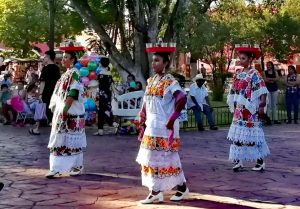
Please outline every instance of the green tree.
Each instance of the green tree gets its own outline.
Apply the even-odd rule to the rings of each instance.
[[[166,42],[170,41],[179,42],[178,32],[186,11],[188,1],[184,0],[118,0],[107,1],[91,0],[69,0],[71,6],[78,12],[89,28],[93,30],[99,37],[105,49],[122,77],[123,79],[130,73],[134,74],[138,80],[145,82],[145,79],[149,77],[149,68],[148,56],[145,52],[145,46],[147,42],[156,43],[158,36],[163,37]],[[213,0],[200,0],[205,6],[202,10],[208,9]],[[107,16],[112,17],[107,19],[102,16],[106,12]],[[116,43],[116,36],[118,37],[119,43]],[[105,12],[102,8],[106,6]]]
[[[44,0],[0,0],[0,41],[4,43],[8,47],[14,48],[18,56],[26,57],[32,48],[32,44],[36,42],[47,42],[48,36],[48,7]],[[57,12],[56,25],[56,32],[55,41],[60,42],[62,35],[69,36],[77,34],[83,30],[84,26],[82,20],[76,12],[70,10],[63,6],[64,2],[62,1],[57,1],[56,14]]]

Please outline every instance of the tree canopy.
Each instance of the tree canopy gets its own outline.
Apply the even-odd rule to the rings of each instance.
[[[2,42],[8,47],[13,48],[15,54],[23,57],[28,55],[28,53],[32,47],[31,45],[36,42],[47,42],[48,38],[48,26],[49,22],[48,15],[48,6],[46,1],[42,0],[0,0],[0,42]],[[70,10],[64,7],[65,1],[56,1],[56,19],[55,38],[58,43],[61,40],[62,36],[71,36],[79,33],[84,29],[84,25],[78,13]]]

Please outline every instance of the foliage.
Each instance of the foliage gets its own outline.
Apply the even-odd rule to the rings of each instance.
[[[8,47],[14,48],[15,55],[20,56],[29,56],[29,53],[32,47],[31,45],[36,42],[47,42],[48,36],[48,7],[44,0],[0,0],[0,42],[2,42]],[[76,12],[69,10],[63,6],[64,1],[60,0],[56,0],[56,26],[55,31],[56,37],[56,41],[60,42],[62,35],[67,36],[71,36],[79,33],[83,28],[82,18]]]
[[[198,13],[198,8],[202,5],[197,1],[192,0],[189,6],[187,18],[184,27],[181,31],[181,36],[182,41],[181,48],[188,48],[192,54],[193,58],[205,60],[212,65],[214,77],[213,88],[215,93],[214,98],[220,98],[219,95],[224,85],[223,75],[226,71],[232,58],[235,44],[246,43],[254,44],[255,43],[260,45],[263,55],[270,54],[279,59],[287,58],[294,50],[299,50],[300,44],[300,13],[298,9],[300,5],[300,1],[286,0],[277,0],[255,1],[233,0],[222,0],[217,2],[216,5],[203,15]]]

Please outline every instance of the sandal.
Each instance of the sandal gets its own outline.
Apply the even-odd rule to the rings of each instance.
[[[31,135],[40,135],[40,133],[38,132],[34,132],[34,128],[33,130],[32,128],[28,130]]]

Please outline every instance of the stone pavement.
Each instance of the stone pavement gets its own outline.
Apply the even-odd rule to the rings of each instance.
[[[52,180],[45,179],[44,176],[48,168],[48,151],[46,147],[50,130],[44,130],[44,134],[40,136],[28,136],[26,128],[0,127],[0,181],[5,182],[5,187],[0,193],[0,208],[37,209],[67,209],[71,208],[88,209],[112,209],[120,208],[133,209],[137,208],[154,209],[169,209],[173,208],[184,209],[202,208],[211,209],[241,209],[264,208],[274,209],[293,208],[300,208],[300,163],[299,159],[300,147],[300,126],[294,125],[279,125],[265,128],[267,138],[272,154],[267,160],[267,171],[258,173],[250,171],[253,163],[246,164],[249,166],[244,172],[232,173],[230,162],[227,161],[229,145],[226,139],[227,130],[225,128],[219,131],[206,131],[202,133],[192,132],[182,132],[182,142],[181,155],[183,166],[191,193],[187,199],[180,203],[173,203],[167,200],[173,192],[165,194],[166,203],[146,206],[139,205],[138,200],[145,198],[148,193],[147,189],[141,186],[139,166],[135,162],[139,144],[135,137],[116,136],[112,135],[101,137],[91,137],[92,130],[88,130],[88,147],[85,153],[85,175],[74,177],[65,176]]]

